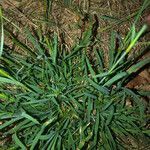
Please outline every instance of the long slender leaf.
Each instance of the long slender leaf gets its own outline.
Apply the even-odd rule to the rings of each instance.
[[[145,58],[147,59],[142,60],[129,68],[127,71],[129,74],[136,72],[144,66],[148,64],[150,64],[150,58]]]
[[[128,95],[132,97],[135,102],[138,106],[140,111],[140,117],[142,118],[144,117],[143,113],[144,114],[145,107],[143,102],[141,100],[138,95],[137,95],[132,91],[130,89],[124,88],[123,89]]]
[[[110,86],[115,82],[128,75],[127,74],[126,72],[122,72],[120,73],[119,73],[115,76],[109,80],[103,85],[105,86]]]
[[[7,127],[17,121],[23,118],[21,117],[17,117],[19,118],[14,118],[9,121],[6,122],[1,125],[0,126],[0,130],[2,130],[2,129]]]
[[[96,89],[101,92],[105,94],[109,94],[109,93],[108,89],[104,87],[99,85],[93,81],[89,78],[88,77],[88,82]]]
[[[22,112],[21,116],[26,118],[27,119],[28,119],[36,124],[40,124],[38,120],[37,122],[37,119],[34,118],[25,112]]]
[[[18,146],[21,147],[22,150],[26,150],[27,148],[26,147],[21,141],[18,137],[16,133],[15,134],[14,133],[12,137]]]
[[[95,76],[95,73],[92,67],[88,58],[86,56],[86,60],[88,68],[92,76]],[[94,78],[94,81],[97,82],[97,80],[98,79]]]

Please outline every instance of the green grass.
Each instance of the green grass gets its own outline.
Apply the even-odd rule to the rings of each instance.
[[[41,40],[39,40],[31,34],[29,30],[25,30],[24,34],[32,47],[20,41],[12,34],[5,30],[6,35],[10,37],[12,40],[25,54],[24,56],[14,52],[11,53],[5,43],[2,53],[0,68],[0,120],[2,123],[0,129],[3,133],[2,139],[6,137],[12,137],[12,141],[9,147],[16,149],[31,149],[54,150],[71,149],[75,150],[86,149],[103,149],[111,150],[128,148],[127,138],[138,144],[142,140],[147,140],[149,136],[149,130],[145,128],[148,117],[145,113],[145,105],[143,98],[144,92],[132,90],[125,86],[129,81],[137,72],[150,63],[150,59],[146,58],[139,61],[140,56],[142,52],[133,57],[130,53],[132,49],[141,36],[145,33],[148,25],[144,25],[137,33],[134,24],[118,49],[115,49],[116,35],[114,30],[111,35],[109,54],[109,58],[106,62],[102,51],[99,47],[93,47],[90,52],[95,56],[92,58],[87,51],[92,44],[92,33],[91,29],[85,32],[83,38],[71,48],[70,52],[66,51],[61,45],[55,32],[51,39],[43,35],[39,35]],[[133,106],[125,105],[129,99]],[[3,39],[2,37],[1,47],[3,47]]]

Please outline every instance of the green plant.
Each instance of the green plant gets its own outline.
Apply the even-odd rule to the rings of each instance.
[[[39,35],[38,39],[31,34],[27,29],[25,32],[26,38],[33,46],[32,48],[22,43],[14,36],[5,30],[6,34],[11,37],[12,41],[24,51],[25,55],[9,52],[9,47],[4,44],[4,50],[1,58],[0,71],[0,122],[1,120],[0,130],[3,131],[3,136],[7,137],[11,136],[13,140],[12,147],[15,149],[19,148],[24,149],[51,149],[49,150],[58,149],[104,149],[111,150],[128,148],[126,138],[132,139],[138,142],[142,139],[148,137],[149,131],[145,128],[147,116],[144,112],[145,110],[144,102],[142,99],[142,92],[130,90],[125,86],[134,74],[146,65],[150,63],[150,59],[148,58],[138,61],[141,53],[133,57],[132,54],[129,53],[139,38],[145,31],[147,27],[145,24],[140,31],[136,33],[134,24],[130,31],[118,49],[115,48],[116,34],[113,30],[111,36],[109,54],[109,62],[106,66],[102,50],[97,47],[91,48],[94,58],[87,51],[93,43],[91,40],[93,38],[91,29],[84,33],[83,39],[72,48],[70,52],[66,51],[64,47],[62,48],[55,33],[52,39],[42,35]],[[129,99],[132,103],[131,107],[126,104]]]

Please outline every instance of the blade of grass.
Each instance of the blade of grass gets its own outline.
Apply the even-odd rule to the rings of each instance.
[[[35,123],[36,124],[40,124],[39,121],[28,114],[24,111],[23,111],[21,115],[23,117]]]
[[[131,50],[136,43],[140,37],[147,29],[147,25],[145,24],[137,34],[134,39],[130,42],[130,44],[122,55],[112,67],[109,71],[110,74],[122,60]]]
[[[95,47],[94,51],[96,56],[96,59],[100,67],[100,71],[103,72],[104,66],[103,62],[104,64],[104,59],[103,55],[102,50],[97,50]]]
[[[110,111],[108,117],[106,121],[106,126],[108,126],[111,122],[113,120],[115,109],[113,106],[113,104],[110,108]]]
[[[101,86],[93,81],[89,78],[87,79],[90,84],[96,89],[104,94],[109,94],[109,90],[106,88],[102,86]]]
[[[109,52],[109,68],[111,68],[113,64],[114,60],[115,46],[115,34],[113,30],[111,33],[110,41]],[[117,50],[116,49],[116,51],[117,51]]]
[[[129,68],[127,71],[130,75],[131,74],[138,71],[140,69],[144,66],[148,64],[150,64],[150,58],[144,58],[146,59],[142,60]]]
[[[12,135],[12,137],[16,143],[22,150],[26,150],[27,148],[26,147],[21,141],[18,137],[16,133]]]
[[[37,40],[30,32],[27,28],[25,31],[25,32],[29,41],[31,42],[38,51],[39,52],[39,56],[37,57],[40,57],[44,55],[44,52]]]
[[[137,95],[132,91],[131,90],[124,87],[125,88],[122,88],[128,95],[132,97],[135,102],[138,106],[140,111],[140,114],[141,120],[144,116],[144,112],[145,108],[144,104],[141,99],[140,99],[138,95]]]
[[[86,56],[86,62],[89,70],[92,76],[95,76],[95,73],[92,67],[88,58]],[[97,82],[97,80],[98,79],[94,78],[94,81]]]
[[[56,118],[55,116],[54,118],[52,118],[47,121],[42,125],[40,130],[34,139],[31,146],[30,150],[34,150],[34,149],[42,134],[47,126],[53,122]]]
[[[4,128],[9,126],[13,124],[15,122],[22,119],[24,117],[16,117],[18,118],[14,118],[6,122],[1,125],[0,126],[0,130],[4,129]]]
[[[56,64],[57,52],[58,41],[57,36],[58,35],[54,34],[54,43],[53,41],[54,44],[52,52],[52,55],[53,63]]]
[[[106,124],[105,130],[106,128],[106,132],[108,137],[107,136],[110,146],[111,144],[111,149],[116,150],[117,150],[116,143],[114,138],[108,126]]]
[[[117,81],[123,78],[128,75],[126,72],[122,72],[117,74],[116,75],[106,82],[103,86],[110,86]]]
[[[7,72],[2,69],[1,68],[0,66],[0,75],[5,77],[8,78],[12,79],[12,78]]]
[[[99,110],[97,110],[96,115],[96,120],[94,130],[94,143],[95,147],[98,141],[98,133],[100,125],[99,127],[100,123],[100,121]]]

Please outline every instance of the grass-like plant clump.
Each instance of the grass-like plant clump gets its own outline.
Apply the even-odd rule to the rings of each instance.
[[[109,55],[108,60],[104,59],[104,51],[98,47],[94,46],[92,28],[84,33],[83,38],[68,52],[59,42],[56,34],[54,34],[52,39],[37,33],[38,38],[33,36],[28,30],[25,31],[26,39],[33,45],[32,48],[27,45],[22,43],[6,30],[6,34],[10,36],[13,42],[25,52],[24,55],[9,51],[9,47],[5,45],[3,50],[3,33],[1,40],[1,47],[0,54],[2,54],[0,68],[0,122],[1,120],[0,131],[4,133],[2,138],[11,137],[11,148],[18,149],[60,150],[71,149],[75,150],[86,149],[96,149],[105,150],[126,149],[128,145],[127,139],[138,143],[148,138],[149,130],[145,129],[147,117],[145,113],[145,107],[142,95],[145,92],[134,91],[126,87],[131,78],[138,71],[146,65],[150,63],[150,59],[146,58],[139,61],[140,56],[142,52],[133,57],[130,52],[140,37],[148,29],[146,24],[137,33],[134,24],[127,35],[122,42],[117,50],[115,45],[116,39],[115,31],[111,33]],[[130,101],[130,106],[126,103]],[[3,32],[3,24],[2,26],[2,34]]]

